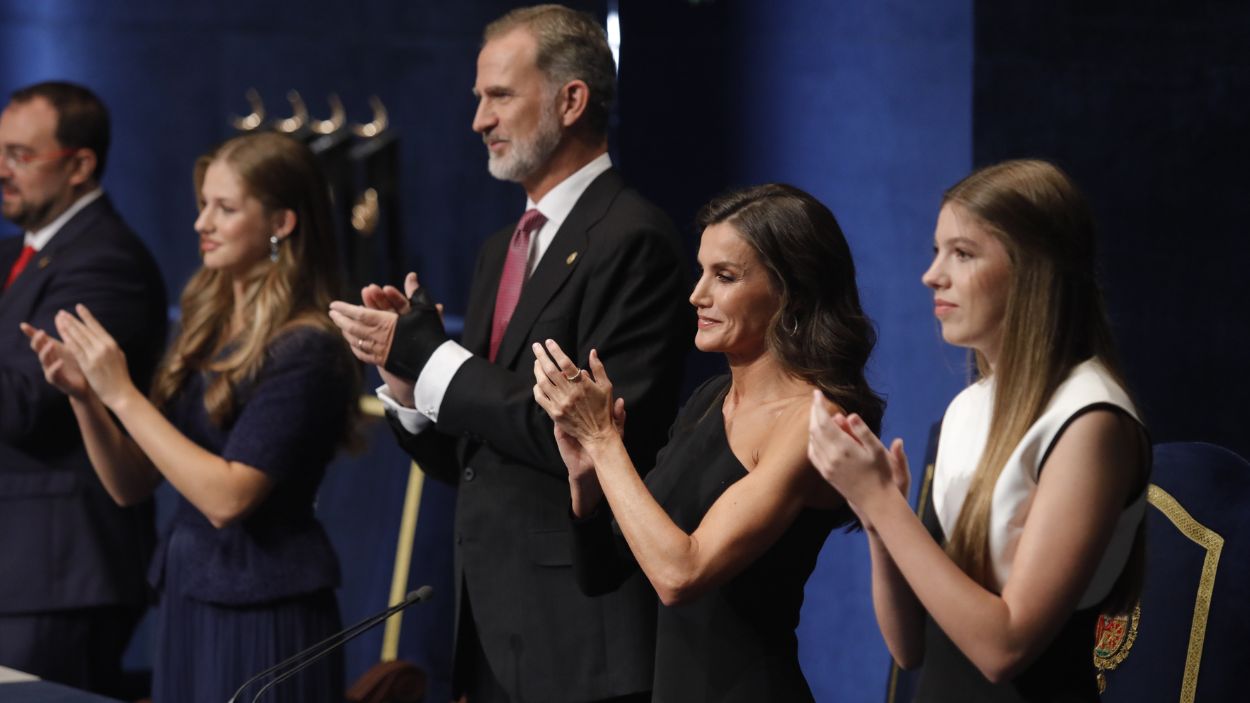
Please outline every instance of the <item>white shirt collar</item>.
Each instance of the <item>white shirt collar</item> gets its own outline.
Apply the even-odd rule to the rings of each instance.
[[[527,197],[526,210],[537,208],[547,219],[548,224],[561,224],[571,211],[582,194],[596,178],[612,166],[610,156],[605,152],[588,163],[555,186],[536,203]]]
[[[605,152],[586,164],[554,187],[536,203],[527,197],[526,210],[536,208],[548,219],[531,240],[527,275],[532,274],[554,237],[584,192],[593,181],[612,166],[610,156]]]
[[[54,220],[40,229],[32,232],[26,232],[24,240],[24,244],[33,248],[37,251],[42,250],[67,222],[82,210],[103,195],[103,189],[99,187],[83,195]]]

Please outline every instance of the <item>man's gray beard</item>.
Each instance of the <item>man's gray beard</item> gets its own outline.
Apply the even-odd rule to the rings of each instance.
[[[550,160],[558,146],[562,136],[560,127],[552,112],[545,112],[532,140],[512,140],[510,153],[505,157],[488,157],[488,169],[491,175],[497,179],[514,182],[520,182],[542,169]]]

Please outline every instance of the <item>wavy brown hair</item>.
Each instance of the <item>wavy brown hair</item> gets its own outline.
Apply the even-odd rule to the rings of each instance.
[[[727,193],[706,204],[696,219],[700,232],[713,224],[730,223],[762,261],[780,301],[766,332],[766,344],[789,373],[817,387],[847,413],[858,413],[875,433],[879,433],[885,404],[868,383],[864,370],[877,338],[873,325],[861,308],[851,251],[833,213],[811,195],[790,185],[766,184]]]
[[[197,200],[207,167],[214,163],[226,164],[241,181],[247,194],[261,202],[267,214],[288,209],[296,215],[295,229],[279,243],[277,261],[265,263],[246,285],[243,309],[249,313],[238,330],[233,328],[236,304],[232,276],[222,271],[202,268],[193,275],[181,295],[181,324],[176,337],[156,376],[151,397],[159,407],[167,403],[193,373],[209,372],[203,400],[210,419],[219,426],[228,422],[238,410],[237,389],[255,378],[265,361],[267,348],[280,335],[299,326],[317,327],[339,338],[339,333],[327,315],[330,302],[338,296],[340,281],[328,199],[328,186],[315,158],[306,146],[277,132],[235,136],[195,162],[194,179]],[[344,363],[356,370],[349,351],[343,342]],[[356,418],[355,408],[348,417]]]
[[[1002,325],[1002,345],[994,369],[979,352],[974,359],[981,377],[996,377],[988,439],[947,546],[948,555],[970,576],[989,589],[996,589],[989,546],[989,523],[993,489],[1008,459],[1074,366],[1096,357],[1124,387],[1096,271],[1095,230],[1093,216],[1084,198],[1068,176],[1054,164],[1039,160],[1012,160],[978,169],[945,192],[942,204],[958,208],[1003,244],[1009,256],[1011,275]],[[1140,531],[1129,564],[1109,599],[1113,610],[1131,606],[1140,590],[1143,544]]]

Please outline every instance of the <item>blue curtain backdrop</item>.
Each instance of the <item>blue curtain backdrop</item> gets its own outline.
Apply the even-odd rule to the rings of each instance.
[[[918,465],[928,429],[965,381],[963,354],[942,344],[920,276],[927,264],[940,193],[976,165],[1016,156],[1052,157],[1068,168],[1092,197],[1106,240],[1103,256],[1113,317],[1133,383],[1158,439],[1206,439],[1250,454],[1241,399],[1247,392],[1247,238],[1246,122],[1250,81],[1247,12],[1231,3],[1137,3],[1097,11],[1075,2],[876,1],[698,2],[618,2],[621,31],[620,99],[613,129],[615,159],[630,181],[663,206],[697,246],[690,224],[699,205],[728,187],[776,180],[806,188],[832,207],[851,242],[866,307],[881,332],[870,378],[888,397],[885,436],[902,436]],[[289,114],[285,91],[298,88],[315,116],[326,117],[325,95],[338,92],[356,123],[368,120],[367,96],[381,97],[399,136],[405,261],[455,314],[462,314],[475,250],[487,234],[514,218],[524,203],[518,188],[489,178],[480,141],[470,130],[474,63],[482,26],[516,2],[260,0],[216,4],[146,0],[0,0],[0,92],[52,77],[83,82],[99,92],[113,110],[114,143],[105,184],[119,208],[155,251],[174,296],[197,263],[190,167],[196,156],[231,133],[227,116],[246,113],[245,89],[256,86],[273,116]],[[870,612],[867,553],[862,535],[832,535],[809,586],[800,632],[802,663],[819,701],[869,701],[883,698],[889,661]],[[344,563],[343,612],[348,622],[385,606],[408,462],[375,423],[366,453],[341,459],[326,480],[319,506]],[[409,584],[433,583],[440,599],[406,617],[400,655],[426,665],[434,679],[430,700],[446,700],[451,629],[450,524],[453,489],[426,483]],[[376,661],[382,638],[379,631],[349,647],[349,678]],[[689,385],[718,368],[718,360],[691,356]],[[589,1],[581,6],[604,17],[609,4]],[[143,641],[131,661],[144,663]]]
[[[920,3],[893,1],[846,4],[833,10],[819,2],[786,4],[785,9],[758,5],[737,20],[738,45],[745,48],[732,59],[742,87],[734,114],[737,135],[750,135],[735,152],[732,173],[738,182],[778,180],[791,182],[821,198],[837,215],[851,245],[866,312],[878,323],[879,343],[871,364],[870,380],[888,399],[883,436],[900,436],[919,465],[929,425],[941,416],[946,402],[964,385],[962,354],[943,344],[932,316],[932,296],[918,281],[931,256],[932,231],[940,190],[966,173],[971,164],[972,23],[970,2]],[[800,631],[803,667],[819,700],[871,700],[883,695],[889,661],[871,613],[868,555],[863,535],[831,536],[808,587]]]
[[[1250,216],[1250,42],[1250,4],[1226,2],[1154,2],[1139,3],[977,3],[974,160],[979,163],[1037,154],[1057,161],[1074,176],[1090,199],[1100,226],[1103,282],[1126,373],[1156,442],[1202,439],[1250,456],[1250,434],[1245,399],[1250,393],[1247,353],[1250,337],[1246,308],[1250,301],[1250,240],[1245,233]]]

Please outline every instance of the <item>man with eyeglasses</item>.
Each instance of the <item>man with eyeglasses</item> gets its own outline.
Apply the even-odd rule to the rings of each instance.
[[[165,287],[151,254],[111,207],[100,186],[110,137],[106,107],[88,89],[68,83],[44,82],[16,91],[0,116],[0,212],[25,233],[0,241],[0,664],[48,679],[108,694],[121,694],[121,656],[146,603],[145,569],[154,539],[151,504],[121,508],[110,499],[94,473],[66,396],[47,383],[27,336],[36,329],[53,330],[56,313],[85,303],[124,348],[134,378],[150,378],[165,342]]]

